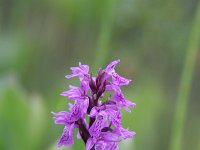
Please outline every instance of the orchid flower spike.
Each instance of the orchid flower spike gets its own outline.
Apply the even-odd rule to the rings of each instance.
[[[132,81],[121,76],[115,72],[115,67],[121,60],[115,60],[110,63],[105,69],[99,69],[96,77],[94,77],[89,73],[89,66],[79,63],[79,67],[71,67],[72,74],[66,76],[66,78],[78,77],[80,81],[80,87],[70,85],[69,90],[61,93],[62,96],[69,97],[67,98],[74,103],[69,103],[69,111],[63,111],[56,113],[52,112],[55,124],[62,124],[64,128],[63,132],[58,142],[57,146],[70,146],[74,144],[74,140],[73,133],[75,128],[79,129],[78,130],[78,134],[76,138],[84,140],[86,150],[119,150],[118,144],[119,142],[128,138],[133,138],[136,133],[123,128],[121,122],[122,116],[121,109],[131,112],[130,107],[135,107],[136,104],[126,99],[121,89],[121,86],[127,85]],[[111,91],[114,93],[108,97],[104,97],[104,93],[109,92],[107,91]],[[89,122],[85,121],[87,116],[89,117]]]

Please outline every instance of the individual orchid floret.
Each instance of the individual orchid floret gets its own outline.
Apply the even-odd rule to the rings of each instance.
[[[117,73],[113,72],[112,75],[112,83],[115,85],[121,86],[123,85],[127,85],[132,81],[130,80],[125,78],[118,75]]]
[[[88,72],[89,70],[89,66],[87,65],[82,65],[79,61],[79,67],[71,67],[72,73],[71,75],[67,75],[65,76],[66,78],[79,77],[82,81],[82,79],[90,77],[89,76]]]
[[[112,131],[115,133],[120,137],[123,139],[131,138],[135,136],[136,133],[132,131],[130,131],[127,129],[121,128],[123,127],[120,127],[116,128]]]
[[[96,139],[98,138],[100,134],[102,129],[107,126],[108,126],[107,118],[106,120],[107,114],[104,112],[100,113],[95,117],[95,120],[91,127],[89,128],[89,132],[91,136],[92,137]]]
[[[74,86],[71,85],[69,86],[70,90],[62,92],[61,94],[62,96],[66,96],[71,100],[83,100],[87,99],[86,94],[85,95],[86,91],[84,89]]]
[[[55,124],[59,124],[68,125],[72,123],[70,119],[69,121],[70,115],[70,113],[65,111],[63,111],[56,113],[52,112],[53,116],[54,115],[53,119],[55,120]]]
[[[72,73],[71,75],[67,75],[66,78],[78,77],[80,80],[80,87],[70,85],[68,90],[61,93],[62,96],[68,97],[69,100],[74,103],[68,103],[69,111],[63,111],[56,113],[52,112],[55,124],[59,124],[64,125],[64,129],[62,134],[58,142],[58,147],[63,146],[69,146],[73,145],[74,141],[73,133],[75,128],[79,129],[78,130],[77,135],[77,139],[81,139],[85,142],[86,150],[119,150],[118,143],[121,141],[135,136],[135,132],[123,128],[121,123],[122,117],[121,108],[125,109],[126,111],[130,112],[130,107],[134,107],[136,104],[126,99],[121,89],[121,86],[128,85],[132,81],[121,76],[115,71],[115,67],[121,60],[115,60],[110,63],[105,69],[99,69],[95,78],[91,75],[93,74],[89,74],[89,66],[79,63],[79,67],[71,67]],[[111,92],[107,98],[105,92]],[[87,116],[89,118],[89,122],[86,121]]]
[[[113,101],[115,101],[117,105],[123,108],[127,111],[130,112],[130,111],[129,107],[133,107],[132,108],[136,106],[136,104],[130,101],[125,99],[123,93],[122,94],[121,90],[117,90],[116,92],[115,90],[113,97]]]
[[[74,131],[74,124],[73,124],[69,126],[65,126],[65,127],[61,136],[59,140],[57,145],[59,146],[57,147],[61,147],[62,145],[65,146],[70,146],[74,144],[73,129]]]
[[[94,138],[89,138],[86,144],[86,150],[91,150],[92,148],[96,150],[102,150],[100,149],[107,150],[116,150],[120,149],[118,147],[118,142],[122,141],[120,140],[118,135],[112,132],[108,131],[109,132],[101,132],[101,133],[98,140],[95,139],[94,141]]]
[[[113,61],[106,67],[105,72],[110,75],[112,75],[115,71],[115,66],[120,62],[119,58],[118,60]]]

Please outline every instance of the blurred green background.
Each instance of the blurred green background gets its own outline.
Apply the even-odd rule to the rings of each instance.
[[[70,66],[77,66],[79,61],[91,67],[91,72],[95,73],[99,67],[105,67],[106,64],[115,59],[121,59],[121,63],[116,68],[119,74],[133,80],[131,85],[123,88],[126,98],[138,103],[131,113],[123,112],[123,126],[137,132],[136,138],[120,143],[120,149],[149,150],[195,150],[200,149],[200,98],[199,94],[200,88],[200,53],[199,49],[200,37],[200,6],[197,0],[171,0],[165,1],[153,0],[41,0],[0,0],[0,150],[56,150],[56,142],[62,133],[63,125],[54,125],[50,111],[56,111],[67,110],[67,99],[58,94],[67,89],[69,84],[77,84],[77,79],[67,80],[63,77],[70,72]],[[84,149],[84,142],[76,140],[74,146],[65,149],[75,150]]]

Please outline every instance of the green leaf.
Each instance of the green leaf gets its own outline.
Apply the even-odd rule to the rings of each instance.
[[[5,89],[0,92],[0,99],[1,97],[0,104],[0,138],[2,143],[0,144],[2,148],[7,150],[11,150],[15,149],[16,150],[20,150],[27,149],[28,143],[26,142],[27,140],[27,131],[28,105],[26,101],[26,97],[23,90],[22,89],[18,84],[14,78],[7,77],[4,81],[4,82],[0,81],[1,86],[3,84],[4,88]]]

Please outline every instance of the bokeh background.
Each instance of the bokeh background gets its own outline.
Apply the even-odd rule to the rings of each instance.
[[[200,40],[200,2],[196,0],[170,0],[166,1],[154,0],[37,0],[0,0],[0,150],[57,150],[56,143],[61,134],[63,127],[59,125],[54,125],[50,111],[67,110],[68,99],[59,95],[62,91],[67,90],[69,84],[77,85],[78,79],[67,80],[63,77],[70,72],[70,66],[77,66],[79,61],[91,67],[91,72],[95,73],[98,67],[105,67],[107,63],[115,59],[121,59],[121,63],[116,68],[119,74],[133,80],[131,85],[123,88],[126,98],[138,103],[136,108],[132,109],[132,113],[123,112],[123,125],[137,132],[136,138],[120,143],[120,149],[135,150],[195,150],[200,149],[200,98],[199,94],[200,88],[200,51],[199,46]],[[85,148],[83,142],[76,140],[73,147],[60,149],[80,150]]]

